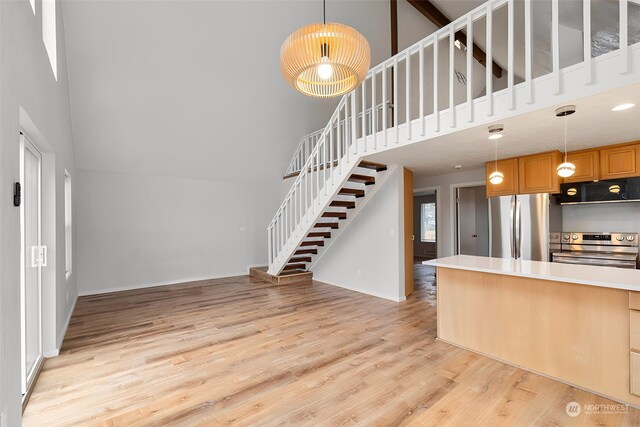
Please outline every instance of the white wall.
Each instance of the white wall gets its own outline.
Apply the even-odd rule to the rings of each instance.
[[[414,189],[437,188],[438,201],[437,224],[437,245],[438,257],[446,257],[454,254],[454,242],[455,224],[453,218],[455,206],[455,193],[454,189],[456,185],[463,184],[478,183],[483,184],[486,178],[484,168],[476,169],[435,176],[414,176]]]
[[[339,99],[321,100],[305,97],[290,87],[282,77],[278,61],[281,43],[292,31],[321,17],[322,5],[305,2],[218,1],[190,2],[145,1],[115,2],[64,2],[68,25],[69,61],[77,162],[83,180],[77,202],[79,209],[79,287],[82,294],[245,273],[248,265],[267,265],[267,227],[295,178],[281,180],[301,137],[326,125]],[[327,18],[349,24],[363,33],[371,43],[373,65],[390,56],[389,3],[373,2],[364,11],[361,1],[342,1],[327,5]],[[228,41],[212,50],[211,39]],[[260,49],[254,49],[255,40],[260,40]]]
[[[22,127],[40,150],[44,151],[43,192],[52,191],[43,197],[51,228],[43,230],[49,254],[49,266],[44,269],[43,297],[45,352],[54,352],[56,344],[61,341],[76,294],[75,272],[67,281],[65,276],[64,207],[64,169],[69,170],[76,185],[68,87],[62,10],[58,1],[56,14],[57,18],[58,80],[54,78],[42,37],[41,2],[36,0],[36,15],[32,11],[29,1],[6,0],[0,3],[0,248],[0,407],[7,426],[19,426],[21,417],[20,362],[20,235],[19,209],[13,206],[13,183],[19,180],[19,132]]]
[[[611,203],[613,204],[563,205],[563,231],[594,232],[633,232],[640,233],[640,203]]]
[[[403,234],[404,230],[403,217],[403,169],[398,167],[386,173],[391,174],[385,181],[345,230],[340,233],[330,247],[315,264],[312,269],[315,280],[372,295],[396,301],[404,300],[404,257]]]
[[[78,208],[78,279],[80,295],[201,279],[247,274],[249,265],[265,265],[267,257],[266,228],[279,203],[278,186],[258,185],[208,181],[166,176],[155,176],[98,172],[79,169]]]

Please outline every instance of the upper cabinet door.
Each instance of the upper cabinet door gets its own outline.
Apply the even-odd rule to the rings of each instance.
[[[568,160],[576,166],[576,170],[573,176],[564,179],[564,183],[581,182],[600,180],[600,169],[599,150],[585,150],[571,153],[568,154]]]
[[[639,161],[640,153],[640,144],[615,147],[600,150],[601,180],[631,177],[640,175]]]
[[[562,154],[558,151],[554,151],[535,155],[519,158],[519,194],[555,193],[559,193],[561,180],[556,171],[557,166],[562,162]]]
[[[496,167],[495,162],[487,162],[486,167],[486,189],[487,197],[501,196],[518,194],[518,183],[519,179],[518,170],[518,159],[516,158],[511,159],[499,160],[497,164],[497,170],[503,173],[504,177],[502,184],[493,184],[489,182],[489,175],[495,171]]]

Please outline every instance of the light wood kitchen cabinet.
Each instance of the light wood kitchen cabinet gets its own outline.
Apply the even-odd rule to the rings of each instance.
[[[601,180],[632,177],[640,175],[640,143],[600,149],[600,162]]]
[[[501,184],[493,184],[489,182],[489,176],[496,170],[495,162],[487,162],[486,167],[486,189],[487,197],[501,196],[518,194],[519,186],[518,159],[516,158],[500,160],[497,163],[497,170],[503,173],[504,179]]]
[[[555,193],[559,193],[561,180],[556,171],[557,166],[562,162],[562,154],[558,151],[554,151],[518,158],[519,181],[519,194]]]
[[[630,393],[637,396],[640,396],[640,353],[635,352],[631,351],[630,354]]]
[[[634,351],[640,352],[640,311],[630,310],[630,349]]]
[[[589,149],[591,150],[584,150],[568,153],[568,160],[576,166],[576,170],[573,176],[564,179],[564,183],[581,182],[600,180],[600,161],[599,150]]]

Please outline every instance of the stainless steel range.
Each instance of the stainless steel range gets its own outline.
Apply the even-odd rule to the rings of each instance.
[[[632,269],[639,268],[639,250],[637,233],[593,233],[572,232],[568,233],[554,233],[550,235],[550,247],[555,249],[552,255],[552,261],[560,263],[605,266]]]

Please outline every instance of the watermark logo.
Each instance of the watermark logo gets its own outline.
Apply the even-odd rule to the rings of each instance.
[[[581,406],[578,402],[572,401],[573,402],[569,402],[566,406],[566,413],[571,417],[576,417],[580,414],[582,410]]]
[[[600,414],[620,414],[628,412],[628,406],[624,404],[590,404],[582,405],[576,401],[572,401],[567,404],[565,409],[568,416],[573,417],[577,417],[584,411],[585,414],[591,414],[595,413]]]

